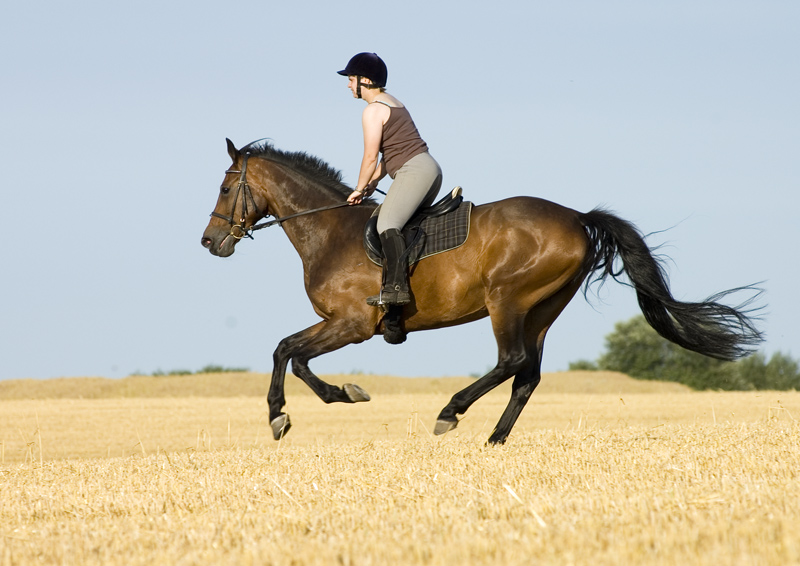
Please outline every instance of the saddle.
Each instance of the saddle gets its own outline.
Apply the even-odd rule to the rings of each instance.
[[[461,187],[455,187],[452,191],[434,204],[416,212],[405,226],[402,232],[406,241],[409,266],[428,256],[457,248],[465,242],[468,236],[472,203],[463,199]],[[380,207],[378,207],[366,224],[364,234],[364,248],[370,260],[380,266],[383,261],[382,245],[377,230],[377,219]]]

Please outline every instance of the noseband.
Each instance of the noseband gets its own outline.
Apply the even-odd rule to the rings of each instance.
[[[215,211],[211,213],[211,217],[216,217],[229,222],[230,228],[230,235],[237,239],[241,239],[245,237],[253,239],[252,232],[252,228],[246,230],[245,225],[248,209],[248,197],[259,217],[267,216],[266,212],[262,213],[256,203],[249,185],[246,179],[247,165],[250,153],[246,152],[243,157],[241,170],[228,169],[225,174],[234,173],[239,173],[240,175],[230,215],[226,216]],[[241,193],[242,199],[241,216],[237,224],[234,217],[237,202]]]

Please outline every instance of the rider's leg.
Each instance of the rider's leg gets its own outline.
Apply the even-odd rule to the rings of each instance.
[[[404,236],[400,231],[394,228],[390,228],[380,234],[384,257],[383,267],[384,271],[382,288],[379,294],[367,297],[367,303],[372,306],[389,305],[405,305],[411,301],[410,290],[408,280],[408,260]]]
[[[411,217],[419,208],[433,204],[442,184],[442,172],[437,162],[427,153],[423,153],[412,158],[396,172],[393,181],[381,206],[377,222],[377,230],[379,235],[392,227],[401,231]]]
[[[380,210],[377,221],[377,226],[384,252],[384,264],[383,285],[380,293],[367,298],[367,303],[373,306],[386,305],[405,305],[411,300],[408,282],[408,267],[405,242],[401,232],[406,223],[419,208],[433,203],[441,187],[442,181],[441,169],[438,164],[427,152],[411,159],[398,170]]]

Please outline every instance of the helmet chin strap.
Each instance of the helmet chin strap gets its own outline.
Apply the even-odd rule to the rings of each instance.
[[[356,82],[357,86],[356,95],[358,99],[362,99],[361,87],[365,87],[369,89],[380,88],[370,84],[362,82],[362,77],[357,75],[356,78]]]

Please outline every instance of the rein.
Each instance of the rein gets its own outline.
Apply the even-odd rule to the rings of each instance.
[[[251,235],[252,231],[263,229],[283,222],[287,220],[306,215],[335,209],[347,206],[350,206],[349,201],[336,204],[300,212],[285,216],[286,217],[276,218],[270,221],[253,225],[248,231],[247,236],[253,239]],[[380,189],[374,188],[375,191],[385,195],[387,194]]]
[[[251,233],[254,231],[273,226],[273,225],[280,224],[285,221],[294,218],[315,213],[339,208],[351,205],[347,202],[341,203],[304,211],[289,215],[251,226],[246,235],[252,239],[253,239]]]

